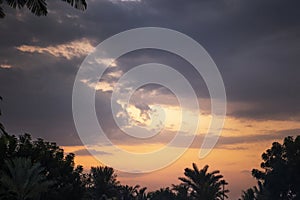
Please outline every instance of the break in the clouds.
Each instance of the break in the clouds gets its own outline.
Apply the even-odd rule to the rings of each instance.
[[[34,53],[36,52],[41,54],[42,53],[47,53],[55,57],[62,57],[69,60],[73,59],[75,57],[80,57],[85,56],[92,52],[94,48],[91,44],[87,39],[80,39],[82,40],[78,40],[63,44],[52,46],[43,47],[39,46],[23,45],[16,47],[19,51],[23,52]]]
[[[299,49],[300,37],[299,10],[300,2],[295,0],[284,2],[279,0],[271,1],[248,1],[224,0],[218,1],[194,0],[188,1],[166,0],[118,1],[101,0],[89,2],[87,11],[82,13],[56,1],[49,3],[50,11],[48,17],[36,17],[25,10],[17,10],[7,9],[7,17],[0,21],[1,30],[0,35],[1,40],[0,51],[0,94],[5,98],[1,105],[4,115],[3,119],[8,129],[15,133],[30,132],[34,135],[52,140],[59,140],[61,144],[68,145],[80,144],[73,123],[71,105],[71,101],[73,82],[79,66],[85,57],[98,43],[115,34],[128,29],[146,26],[154,26],[170,28],[185,33],[204,46],[216,63],[223,77],[228,99],[228,116],[235,118],[257,120],[299,120],[300,112],[300,86]],[[199,98],[208,101],[209,96],[204,82],[189,63],[178,56],[159,51],[146,50],[141,52],[134,52],[118,59],[115,63],[108,59],[100,61],[108,63],[112,66],[98,84],[90,85],[98,90],[96,98],[98,116],[109,132],[115,132],[116,126],[110,112],[110,95],[118,78],[135,65],[156,61],[173,67],[189,79]],[[159,100],[169,106],[177,105],[169,91],[156,85],[145,88],[145,93],[151,93],[163,97]],[[152,102],[134,103],[135,108],[139,110],[141,115],[147,119],[152,104],[156,101],[154,97]],[[90,80],[85,80],[88,85]]]
[[[2,64],[1,63],[0,68],[4,69],[8,69],[12,68],[12,66],[7,64]]]

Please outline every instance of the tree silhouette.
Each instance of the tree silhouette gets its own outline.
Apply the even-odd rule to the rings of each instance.
[[[269,192],[269,191],[266,190],[266,187],[265,189],[260,181],[258,181],[258,186],[254,186],[253,188],[250,188],[245,191],[243,191],[241,199],[244,200],[267,200],[271,199]]]
[[[185,177],[181,177],[179,178],[182,182],[190,187],[191,191],[191,196],[199,200],[220,200],[228,196],[225,194],[229,192],[229,190],[223,190],[222,186],[223,188],[224,183],[222,179],[224,177],[221,175],[219,175],[220,171],[216,170],[212,172],[208,173],[208,165],[204,166],[204,168],[200,170],[199,170],[197,166],[194,162],[193,165],[193,169],[187,168],[186,168],[184,173]]]
[[[138,190],[137,191],[137,195],[135,199],[136,200],[148,200],[146,190],[148,189],[145,187],[143,187]]]
[[[256,200],[255,192],[253,188],[251,188],[247,189],[248,190],[242,192],[242,194],[241,199],[244,200]]]
[[[46,16],[48,12],[47,9],[47,1],[45,0],[0,0],[0,18],[4,18],[5,17],[5,13],[2,7],[3,4],[5,3],[11,7],[15,9],[20,9],[24,7],[27,7],[31,12],[37,16]],[[80,10],[84,10],[87,8],[87,4],[85,0],[63,0],[61,1],[66,2],[75,8]]]
[[[53,199],[60,200],[69,199],[78,200],[82,197],[85,190],[83,186],[82,178],[83,174],[83,168],[79,165],[76,169],[74,166],[74,154],[69,154],[65,156],[63,149],[59,148],[55,143],[46,142],[41,139],[37,139],[36,141],[32,141],[30,134],[25,134],[18,137],[9,135],[0,135],[0,170],[4,170],[6,166],[5,165],[5,160],[23,157],[31,158],[32,163],[40,163],[45,170],[47,174],[47,180],[55,182],[49,189],[46,195],[42,196],[43,200]]]
[[[138,185],[134,186],[130,186],[126,185],[125,186],[121,186],[120,189],[121,194],[122,198],[122,200],[133,200],[137,195],[138,189],[140,186]]]
[[[0,129],[1,133],[7,136],[8,135],[6,131],[5,130],[4,126],[0,121]],[[0,101],[4,100],[3,99],[1,95],[0,97]],[[2,115],[1,108],[0,110],[0,117]],[[0,10],[1,12],[1,7]]]
[[[39,200],[42,193],[47,191],[49,186],[53,184],[53,182],[47,180],[44,174],[44,170],[39,163],[32,163],[30,159],[26,158],[13,158],[15,159],[5,161],[6,169],[1,172],[1,176],[0,181],[2,186],[6,191],[1,195],[3,199],[12,197],[17,200]]]
[[[140,186],[139,185],[131,186],[125,185],[121,185],[119,188],[120,195],[120,199],[125,200],[147,200],[147,196],[146,192],[145,192],[147,188],[146,187],[140,188]]]
[[[173,185],[173,189],[171,189],[175,192],[176,196],[176,200],[190,200],[192,199],[191,195],[191,191],[189,185],[181,183],[182,184],[177,185]]]
[[[276,142],[273,143],[271,148],[264,153],[262,155],[263,162],[261,164],[262,171],[255,169],[252,170],[252,174],[261,184],[258,186],[262,189],[261,196],[269,196],[269,199],[289,199],[300,198],[300,136],[298,136],[294,139],[290,136],[285,138],[283,144]]]
[[[118,177],[115,173],[113,168],[105,166],[106,167],[101,166],[99,167],[92,167],[90,173],[90,179],[91,183],[89,189],[91,193],[93,198],[98,200],[98,199],[103,197],[104,196],[108,197],[109,198],[117,197],[119,195],[119,191],[120,185],[116,178]]]
[[[173,200],[177,197],[176,196],[169,187],[165,188],[160,188],[160,189],[153,192],[151,192],[148,194],[148,198],[152,200]]]

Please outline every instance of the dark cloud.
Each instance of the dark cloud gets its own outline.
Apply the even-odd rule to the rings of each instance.
[[[112,155],[111,153],[103,151],[101,151],[93,149],[88,149],[90,150],[85,149],[82,149],[72,152],[76,155],[80,156],[84,156],[99,155]]]
[[[274,132],[269,132],[262,134],[244,135],[246,136],[235,137],[221,136],[218,142],[218,145],[216,146],[220,146],[222,149],[222,146],[228,145],[241,144],[257,143],[266,141],[279,140],[283,140],[285,137],[290,136],[296,136],[300,134],[300,129],[287,129],[289,130],[275,131],[274,129]]]
[[[294,0],[286,2],[275,0],[262,1],[258,0],[251,1],[197,0],[185,1],[175,0],[146,0],[139,2],[122,2],[103,0],[99,1],[90,1],[86,12],[80,12],[59,1],[54,1],[48,4],[50,11],[48,17],[36,17],[25,10],[16,11],[7,7],[7,17],[0,21],[1,30],[0,35],[0,64],[8,64],[14,67],[10,69],[0,69],[0,94],[4,97],[3,108],[3,119],[9,131],[14,133],[25,132],[30,132],[34,135],[57,141],[62,145],[70,145],[81,144],[76,133],[72,117],[71,103],[72,87],[77,70],[84,57],[69,59],[46,54],[22,52],[15,47],[26,45],[45,47],[59,45],[86,38],[94,45],[112,35],[131,28],[146,26],[157,26],[171,28],[182,32],[192,37],[205,47],[217,64],[223,77],[229,103],[236,104],[229,111],[229,115],[242,118],[259,119],[286,119],[299,120],[300,112],[299,44],[300,40],[299,1]],[[189,78],[199,97],[208,98],[207,88],[203,81],[186,61],[168,53],[146,51],[125,56],[119,60],[121,70],[126,71],[136,64],[142,64],[156,59],[177,69]],[[107,130],[111,132],[115,131],[115,124],[110,113],[109,93],[97,96],[98,117],[103,120]],[[224,138],[220,141],[229,144],[233,139]],[[239,103],[250,105],[248,109],[241,107]],[[276,134],[265,137],[277,138]],[[246,137],[239,140],[247,139],[254,140]]]

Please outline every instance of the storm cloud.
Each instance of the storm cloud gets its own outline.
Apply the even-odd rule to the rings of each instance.
[[[229,105],[227,115],[237,118],[244,118],[256,120],[300,120],[300,80],[299,76],[300,16],[299,10],[300,2],[295,0],[285,2],[278,0],[259,1],[215,0],[192,0],[188,1],[168,0],[116,1],[100,0],[98,1],[88,1],[88,8],[86,12],[81,12],[73,9],[59,1],[54,1],[48,4],[50,11],[47,17],[36,17],[25,10],[13,10],[7,7],[7,17],[0,21],[1,30],[0,35],[0,94],[5,100],[0,104],[3,111],[2,118],[9,132],[15,133],[30,132],[33,136],[58,141],[62,145],[77,145],[81,144],[76,132],[72,116],[72,88],[78,68],[88,52],[100,42],[115,34],[128,29],[147,26],[153,26],[169,28],[185,33],[203,45],[216,63],[223,77]],[[190,64],[178,56],[165,52],[150,50],[139,52],[134,52],[120,58],[117,63],[119,73],[125,72],[137,65],[154,61],[172,66],[189,79],[199,98],[209,98],[205,84]],[[110,91],[96,96],[98,117],[112,135],[116,128],[110,109]],[[149,91],[157,88],[158,94],[170,94],[157,86],[147,87]],[[108,77],[108,83],[117,77]],[[147,104],[142,106],[147,109]]]

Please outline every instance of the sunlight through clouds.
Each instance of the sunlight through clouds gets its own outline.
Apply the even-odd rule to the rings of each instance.
[[[0,64],[0,68],[4,69],[8,69],[12,68],[12,65],[6,64]]]
[[[89,40],[85,38],[84,38],[80,40],[77,40],[67,43],[56,45],[44,47],[39,46],[23,45],[16,47],[19,51],[33,53],[39,53],[43,54],[47,53],[55,57],[62,57],[68,60],[70,60],[76,57],[80,57],[84,56],[93,51],[94,48]]]
[[[84,83],[91,88],[92,88],[98,91],[99,90],[103,92],[111,92],[113,89],[113,85],[105,81],[97,82],[96,83],[92,82],[89,80],[83,79],[85,80],[81,80],[82,83]]]

